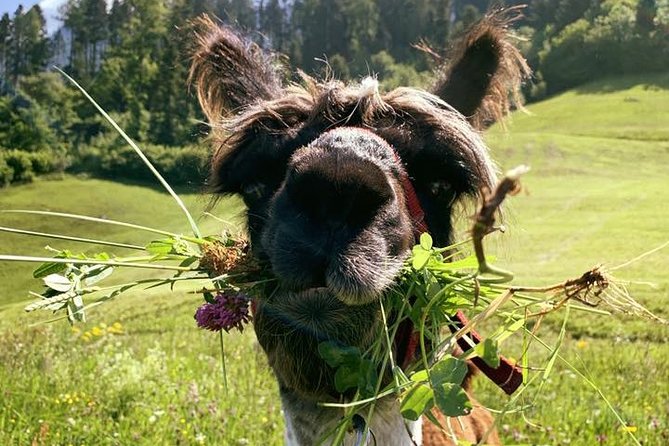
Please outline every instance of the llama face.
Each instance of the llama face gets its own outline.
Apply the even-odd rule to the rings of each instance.
[[[413,233],[399,179],[401,167],[392,149],[386,141],[369,131],[356,128],[343,127],[327,131],[309,144],[295,151],[287,164],[284,179],[268,204],[266,223],[258,228],[260,235],[260,249],[268,259],[272,270],[284,287],[297,291],[323,287],[346,304],[353,305],[368,303],[376,298],[392,283],[413,240]]]

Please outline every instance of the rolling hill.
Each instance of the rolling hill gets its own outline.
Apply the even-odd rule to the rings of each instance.
[[[25,444],[36,440],[48,444],[154,444],[156,440],[171,444],[280,445],[282,421],[276,387],[251,333],[225,336],[229,390],[222,385],[218,337],[198,330],[191,319],[200,298],[189,294],[154,291],[134,294],[95,309],[87,325],[71,330],[65,323],[31,326],[42,318],[22,314],[27,289],[40,287],[30,276],[31,266],[0,263],[0,381],[8,384],[0,394],[0,444]],[[500,264],[515,272],[519,284],[549,284],[577,276],[600,262],[614,269],[615,276],[626,281],[632,294],[660,316],[669,317],[669,248],[640,257],[669,241],[669,180],[669,75],[654,75],[594,83],[535,104],[514,114],[504,129],[495,126],[485,136],[502,170],[523,163],[533,167],[524,180],[525,192],[509,201],[505,224],[509,230],[488,241]],[[550,379],[523,401],[526,415],[506,414],[499,426],[507,444],[632,445],[630,432],[645,444],[663,444],[669,434],[667,407],[669,374],[669,328],[625,316],[610,317],[572,313],[562,349]],[[67,177],[1,190],[0,209],[19,208],[46,209],[100,216],[186,232],[188,224],[167,195],[149,188],[106,181]],[[32,218],[0,213],[0,225],[135,243],[148,243],[151,235],[61,219]],[[43,255],[46,241],[0,233],[0,253]],[[508,398],[482,379],[477,381],[477,396],[489,407],[500,409]],[[224,200],[212,212],[232,221],[242,209],[238,200]],[[563,320],[554,317],[543,322],[547,338],[555,340]],[[208,199],[194,194],[184,196],[189,206],[200,216]],[[221,224],[203,216],[206,231],[215,232]],[[507,354],[518,357],[522,346],[510,342]],[[549,355],[540,348],[530,351],[537,360]],[[52,246],[87,247],[48,240]],[[610,406],[627,425],[622,428]]]

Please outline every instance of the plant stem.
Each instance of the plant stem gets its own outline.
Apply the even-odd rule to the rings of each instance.
[[[205,243],[203,239],[190,237],[182,235],[149,227],[120,221],[67,213],[45,211],[27,210],[19,209],[17,210],[0,210],[0,213],[15,213],[40,215],[76,219],[81,220],[120,226],[136,229],[172,237],[177,238],[181,238],[192,243],[201,244]]]
[[[224,343],[223,332],[219,330],[219,334],[221,353],[221,360],[223,380],[223,384],[226,394],[228,393],[227,371],[226,366],[225,354]]]
[[[144,250],[144,247],[136,245],[115,242],[93,239],[47,233],[25,230],[0,226],[0,231],[25,235],[55,239],[65,240],[79,242],[123,248],[139,250]]]
[[[28,262],[51,263],[77,264],[86,265],[105,265],[123,267],[179,271],[197,271],[197,268],[184,267],[164,265],[111,261],[97,260],[41,257],[6,255],[0,255],[0,261],[19,261]]]
[[[147,166],[158,180],[172,197],[187,217],[195,237],[201,238],[201,234],[193,218],[180,197],[176,194],[172,188],[135,143],[106,112],[87,92],[81,85],[61,69],[56,67],[57,70],[79,89],[92,104],[133,149]]]

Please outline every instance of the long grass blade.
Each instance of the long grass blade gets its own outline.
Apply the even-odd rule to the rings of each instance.
[[[32,210],[14,209],[9,210],[0,210],[0,213],[15,213],[40,215],[75,219],[107,224],[121,226],[167,236],[174,237],[180,237],[185,240],[195,243],[201,244],[202,240],[201,239],[184,236],[170,232],[157,229],[145,226],[115,220],[99,218],[76,214],[56,212]]]
[[[165,270],[178,271],[196,271],[196,268],[154,264],[139,263],[86,259],[73,259],[63,258],[41,257],[10,255],[0,255],[0,261],[11,261],[26,262],[49,263],[79,264],[84,265],[103,265],[147,269]]]
[[[101,240],[84,238],[64,235],[25,230],[21,229],[5,227],[0,226],[0,231],[5,232],[31,236],[79,242],[115,247],[139,250],[144,250],[143,246],[115,242]]]
[[[61,69],[56,67],[57,70],[79,89],[82,93],[102,115],[134,150],[166,190],[172,197],[184,213],[188,220],[195,237],[201,238],[201,234],[192,216],[181,199],[144,154],[140,148],[136,144],[124,131],[88,93],[79,83]]]
[[[627,424],[611,402],[603,393],[599,386],[564,357],[557,353],[556,357],[572,371],[577,375],[598,394],[609,410],[618,421],[622,428],[626,428]],[[550,351],[552,350],[550,346],[540,338],[533,333],[529,332],[527,333],[535,339],[535,340],[545,348]],[[624,429],[630,438],[636,445],[641,446],[641,444],[634,434],[628,430]]]

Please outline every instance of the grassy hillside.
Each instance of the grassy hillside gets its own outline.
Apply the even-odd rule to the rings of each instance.
[[[666,222],[669,217],[667,171],[669,160],[669,76],[625,78],[589,85],[528,107],[528,113],[516,112],[504,131],[496,126],[485,135],[495,157],[505,170],[519,164],[529,164],[533,170],[523,179],[527,190],[509,202],[508,232],[496,241],[498,255],[522,283],[550,283],[576,276],[599,262],[613,269],[669,241]],[[569,333],[563,354],[572,363],[586,370],[644,444],[665,444],[669,435],[669,410],[666,406],[669,358],[669,328],[641,320],[572,314],[568,326]],[[566,368],[555,375],[550,390],[544,389],[526,416],[543,427],[522,427],[521,417],[504,419],[513,435],[506,440],[547,444],[584,444],[633,444],[613,423],[613,419],[602,400]],[[613,271],[615,276],[628,282],[629,291],[655,313],[669,317],[669,276],[665,273],[669,260],[669,247]],[[551,320],[546,322],[556,332],[561,321]]]
[[[191,318],[200,298],[188,294],[153,291],[122,298],[90,313],[90,322],[72,331],[65,323],[29,326],[41,318],[22,314],[31,267],[2,263],[0,270],[0,381],[7,383],[0,394],[0,444],[156,444],[282,445],[282,424],[276,387],[251,333],[225,336],[230,390],[222,387],[217,336],[197,330]],[[523,162],[533,167],[525,179],[526,192],[511,200],[506,222],[509,230],[490,242],[500,264],[515,272],[521,284],[546,284],[577,276],[595,264],[620,265],[668,241],[669,191],[666,174],[669,163],[669,93],[666,75],[652,78],[629,78],[590,85],[529,107],[530,114],[516,113],[505,131],[495,127],[486,135],[494,155],[504,170]],[[665,444],[669,436],[669,390],[669,329],[644,321],[572,313],[561,356],[589,378],[629,427],[622,429],[602,397],[559,359],[551,377],[534,399],[524,401],[526,414],[507,414],[499,423],[507,444],[633,445],[626,429],[646,445]],[[167,196],[151,189],[102,181],[67,178],[60,181],[47,181],[0,191],[0,208],[34,208],[69,211],[186,231],[186,221]],[[615,276],[628,281],[631,293],[659,314],[669,318],[668,247],[615,271]],[[0,215],[0,226],[13,226],[145,244],[151,236],[96,225],[73,225],[71,221]],[[41,255],[45,241],[0,233],[0,252]],[[508,398],[481,378],[476,396],[493,409],[500,409]],[[238,200],[222,201],[213,213],[229,220],[241,210]],[[542,329],[546,337],[555,339],[561,320],[546,320]],[[207,200],[188,194],[185,199],[198,216]],[[533,349],[531,358],[539,363],[549,354]],[[220,224],[207,219],[204,230],[212,233]],[[518,357],[518,347],[510,343],[506,354]],[[74,244],[47,241],[58,248]]]

